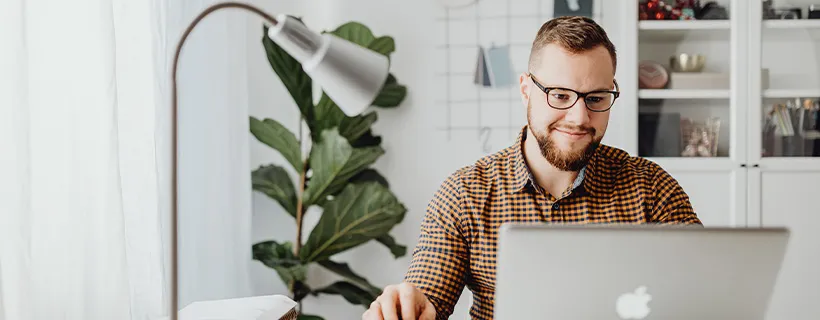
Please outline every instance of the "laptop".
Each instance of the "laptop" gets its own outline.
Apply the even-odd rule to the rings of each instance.
[[[677,319],[720,320],[741,319],[745,320],[764,319],[790,236],[786,228],[722,228],[675,226],[617,226],[611,225],[573,226],[506,224],[500,227],[494,313],[494,319],[554,319],[559,320],[582,319],[606,320]]]

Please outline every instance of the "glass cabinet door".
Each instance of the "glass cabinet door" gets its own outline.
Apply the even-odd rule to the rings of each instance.
[[[731,21],[733,14],[730,0],[712,1],[707,7],[703,1],[677,1],[637,0],[639,13],[638,32],[638,155],[651,158],[666,157],[726,158],[730,156],[731,142],[732,111],[731,76],[734,65]]]
[[[762,4],[761,12],[760,57],[761,67],[759,80],[761,87],[761,142],[760,157],[764,158],[779,157],[820,157],[820,2],[809,0],[764,0]]]

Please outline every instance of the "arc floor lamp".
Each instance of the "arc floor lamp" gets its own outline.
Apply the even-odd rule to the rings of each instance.
[[[172,283],[171,320],[178,319],[178,201],[178,117],[177,70],[181,51],[188,36],[200,21],[208,15],[218,10],[226,8],[235,8],[250,11],[265,19],[271,25],[267,36],[301,64],[304,70],[341,109],[349,116],[360,114],[372,103],[386,81],[389,71],[389,60],[383,55],[328,33],[322,34],[310,30],[300,21],[286,15],[281,14],[274,17],[251,5],[235,2],[225,2],[212,5],[204,10],[188,25],[177,45],[172,68],[172,223],[172,242],[171,246],[172,262],[171,279]]]

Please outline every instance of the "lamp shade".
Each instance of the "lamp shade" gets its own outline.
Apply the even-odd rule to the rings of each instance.
[[[279,15],[277,24],[269,28],[268,36],[284,50],[301,64],[303,69],[342,110],[347,116],[354,116],[361,113],[372,104],[384,85],[389,73],[389,61],[386,56],[374,51],[328,33],[320,34],[309,29],[300,21],[286,15]]]

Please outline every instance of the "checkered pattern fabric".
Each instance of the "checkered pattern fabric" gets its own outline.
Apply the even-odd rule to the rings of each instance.
[[[514,145],[478,160],[475,164],[461,168],[445,179],[429,204],[422,223],[419,241],[413,253],[413,258],[405,279],[425,293],[437,310],[437,319],[448,319],[465,286],[473,292],[473,304],[470,311],[472,319],[492,319],[493,313],[498,228],[504,223],[619,224],[701,224],[690,203],[689,199],[675,179],[654,163],[609,146],[601,145],[585,168],[582,178],[556,199],[537,186],[532,177],[522,153],[523,142],[527,132],[524,126]]]

